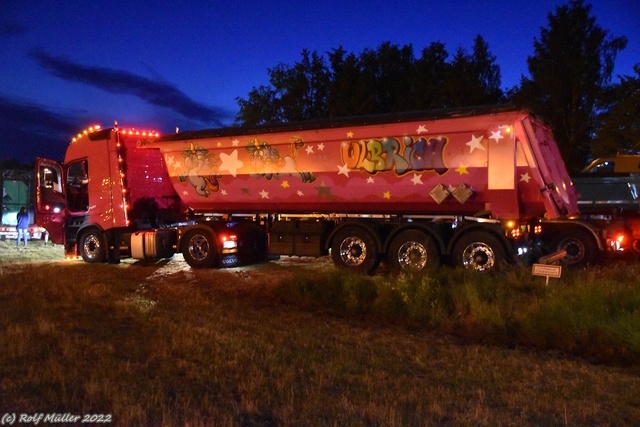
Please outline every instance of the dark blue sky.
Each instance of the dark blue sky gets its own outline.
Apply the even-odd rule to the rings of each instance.
[[[117,119],[122,126],[173,132],[177,126],[182,130],[208,128],[231,124],[238,110],[236,97],[245,97],[252,88],[268,83],[268,68],[297,62],[303,49],[324,53],[339,46],[357,54],[368,48],[374,49],[386,41],[399,45],[412,44],[416,55],[433,41],[443,42],[451,56],[460,47],[470,50],[476,35],[481,35],[487,42],[501,69],[503,88],[517,85],[521,75],[528,75],[526,60],[533,52],[533,41],[547,25],[547,15],[566,1],[540,0],[536,1],[506,0],[475,2],[463,0],[437,1],[426,0],[406,1],[244,1],[223,2],[204,0],[191,1],[71,0],[0,0],[0,159],[13,158],[29,164],[38,156],[62,160],[65,149],[73,135],[92,124],[108,127]],[[598,25],[610,31],[612,36],[628,37],[628,47],[617,57],[615,75],[633,75],[633,65],[640,62],[640,2],[636,0],[592,0],[592,11]]]

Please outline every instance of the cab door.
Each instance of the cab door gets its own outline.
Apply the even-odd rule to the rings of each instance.
[[[58,244],[64,243],[64,228],[66,212],[66,202],[64,188],[65,182],[62,165],[52,160],[38,158],[36,164],[36,171],[37,175],[36,186],[36,198],[35,223],[44,228],[48,231],[51,242]]]

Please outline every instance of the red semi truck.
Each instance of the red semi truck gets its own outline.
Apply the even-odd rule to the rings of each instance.
[[[244,128],[226,128],[162,135],[118,128],[88,129],[69,144],[63,164],[38,158],[37,222],[49,231],[52,242],[63,243],[67,255],[80,256],[89,262],[117,261],[122,258],[168,258],[180,252],[191,267],[209,267],[263,259],[272,255],[319,256],[330,254],[337,266],[371,274],[382,260],[396,268],[418,271],[445,263],[486,271],[501,263],[567,250],[566,263],[589,263],[608,247],[602,230],[580,219],[575,191],[549,127],[525,110],[503,107],[499,108],[408,113]]]

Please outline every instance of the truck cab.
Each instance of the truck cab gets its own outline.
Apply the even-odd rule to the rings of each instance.
[[[49,232],[52,242],[64,245],[67,256],[82,256],[89,261],[93,258],[104,260],[109,253],[108,248],[118,248],[118,237],[125,230],[145,228],[144,222],[151,228],[158,222],[150,220],[156,213],[150,206],[150,200],[168,207],[178,200],[172,187],[163,177],[167,173],[160,156],[149,150],[135,150],[137,141],[142,137],[116,128],[102,129],[96,126],[82,132],[69,144],[63,164],[52,160],[39,158],[37,162],[36,217]],[[131,179],[139,181],[139,185],[131,187],[127,184]],[[146,132],[144,137],[151,137]]]
[[[201,224],[192,219],[193,210],[182,202],[170,180],[166,163],[160,150],[141,148],[143,140],[148,143],[158,137],[157,133],[119,129],[116,124],[115,128],[105,129],[93,127],[79,134],[67,148],[64,163],[42,158],[37,159],[36,218],[49,232],[52,243],[64,244],[65,256],[69,258],[81,257],[87,262],[117,262],[122,258],[148,259],[171,258],[176,252],[183,252],[187,261],[193,266],[230,265],[248,256],[253,256],[252,249],[266,243],[266,237],[262,237],[254,227],[232,221],[211,221]]]

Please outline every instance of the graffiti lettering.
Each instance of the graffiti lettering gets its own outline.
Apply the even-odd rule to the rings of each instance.
[[[428,170],[433,170],[440,175],[444,174],[449,169],[445,166],[443,155],[445,147],[448,141],[445,137],[429,138],[427,141],[424,137],[414,141],[411,137],[405,137],[404,140],[406,148],[404,153],[404,157],[409,159],[413,171]]]
[[[444,137],[426,139],[422,138],[415,140],[409,136],[403,138],[403,145],[396,138],[383,138],[379,140],[370,140],[348,141],[342,143],[341,152],[342,161],[351,170],[362,170],[372,174],[379,172],[395,170],[397,175],[402,175],[408,172],[433,170],[440,175],[448,171],[444,162],[443,153],[448,140]]]

